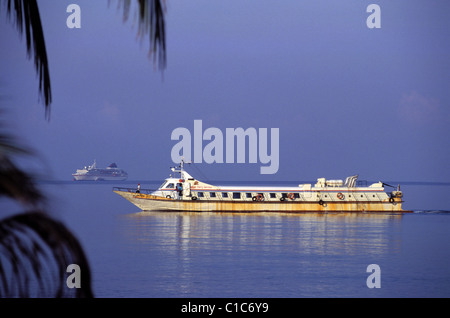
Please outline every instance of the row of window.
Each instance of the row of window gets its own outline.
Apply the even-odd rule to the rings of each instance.
[[[230,196],[234,199],[241,199],[244,193],[238,192],[232,192],[232,196]],[[174,183],[170,183],[165,186],[166,190],[172,189],[176,188]],[[211,198],[217,198],[216,192],[209,192],[210,199]],[[269,198],[274,199],[278,198],[277,197],[276,193],[269,193]],[[217,192],[222,194],[222,198],[228,198],[228,192]],[[244,194],[246,198],[253,198],[253,194],[248,192]],[[197,192],[197,197],[201,198],[205,197],[203,192]],[[298,193],[293,193],[294,197],[294,199],[296,199],[300,198],[300,194]],[[288,193],[281,193],[281,198],[286,198],[288,197]],[[255,194],[255,196],[260,194],[264,197],[264,193],[257,193],[259,194]],[[353,196],[350,194],[347,195],[350,199]],[[364,199],[364,195],[361,194],[360,197]],[[374,193],[371,197],[376,198],[375,194]],[[324,196],[326,199],[328,196],[326,193]]]
[[[247,192],[247,193],[236,192],[232,192],[230,197],[228,192],[206,192],[209,193],[209,198],[216,198],[220,197],[217,195],[221,194],[221,197],[224,198],[241,199],[244,195],[244,198],[248,198],[250,199],[259,195],[261,195],[265,197],[264,193],[259,193],[255,194]],[[268,193],[270,199],[275,199],[279,197],[282,198],[288,198],[288,193],[281,193],[281,196],[277,196],[277,193]],[[205,192],[195,192],[199,199],[200,198],[204,198],[205,196]],[[296,199],[300,198],[300,194],[298,193],[291,193],[293,194],[293,198]],[[376,199],[376,197],[375,193],[371,196]],[[350,199],[352,196],[350,193],[348,196]],[[360,197],[362,198],[365,196],[361,194]],[[324,197],[328,197],[327,193],[326,195],[325,193]]]
[[[228,192],[206,192],[209,193],[209,198],[214,198],[219,197],[218,195],[220,194],[222,198],[226,198],[241,199],[242,197],[251,199],[252,198],[257,196],[260,195],[264,197],[264,193],[253,193],[245,192],[247,193],[235,192],[231,192],[231,196],[230,197]],[[200,198],[206,197],[204,192],[196,192],[197,196]],[[277,198],[277,194],[275,193],[268,193],[269,197],[269,198],[273,199]],[[281,197],[286,198],[288,197],[288,193],[281,193]],[[300,194],[298,193],[293,193],[295,199],[296,198],[300,198]]]

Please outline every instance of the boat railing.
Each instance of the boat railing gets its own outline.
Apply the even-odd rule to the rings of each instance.
[[[139,189],[139,190],[136,188],[116,187],[113,187],[113,191],[120,191],[133,193],[137,193],[150,194],[157,190],[155,189]]]

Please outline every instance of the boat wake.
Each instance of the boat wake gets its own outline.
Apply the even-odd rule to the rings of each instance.
[[[413,211],[413,213],[418,214],[449,214],[450,216],[450,211],[448,210],[415,210],[417,211]]]

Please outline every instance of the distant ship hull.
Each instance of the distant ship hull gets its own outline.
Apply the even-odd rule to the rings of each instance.
[[[91,175],[79,175],[73,174],[73,178],[77,181],[123,181],[127,179],[127,177],[125,176],[111,176]]]

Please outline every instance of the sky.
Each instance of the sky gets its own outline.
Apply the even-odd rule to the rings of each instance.
[[[171,151],[178,141],[170,139],[172,132],[181,126],[194,133],[194,120],[202,120],[203,130],[214,126],[225,134],[227,128],[279,128],[279,168],[275,174],[260,174],[261,162],[196,164],[193,174],[198,170],[210,180],[243,181],[310,181],[318,178],[339,179],[355,174],[366,180],[380,181],[450,182],[449,162],[450,88],[450,2],[446,0],[368,0],[242,1],[166,0],[167,69],[160,73],[148,55],[148,42],[138,40],[136,22],[131,18],[124,23],[117,1],[97,0],[39,0],[39,6],[49,61],[53,98],[50,120],[46,120],[44,108],[38,97],[38,82],[32,60],[27,59],[25,42],[6,18],[4,2],[0,10],[0,92],[2,96],[3,119],[22,143],[34,149],[37,155],[36,173],[53,180],[71,180],[75,170],[96,161],[98,166],[105,167],[113,162],[128,172],[130,180],[162,180],[170,174]],[[67,8],[73,2],[81,8],[81,29],[71,29],[66,26]],[[368,28],[366,7],[376,3],[380,8],[381,28]],[[450,209],[447,188],[439,190],[443,197],[436,208]]]

